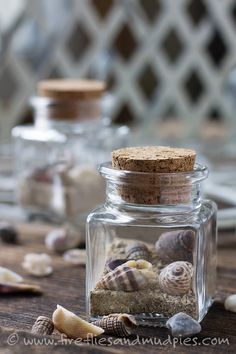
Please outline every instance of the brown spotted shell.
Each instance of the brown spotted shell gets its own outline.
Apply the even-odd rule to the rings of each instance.
[[[178,261],[170,264],[161,270],[159,277],[159,284],[162,291],[170,295],[176,296],[185,294],[191,289],[193,273],[193,267],[191,263],[182,261]]]
[[[131,333],[131,329],[137,325],[136,321],[134,317],[134,316],[127,314],[111,314],[107,316],[104,316],[100,319],[92,323],[95,325],[104,329],[105,333],[108,334],[115,335],[121,337],[125,337],[130,335]]]
[[[158,240],[155,245],[157,255],[159,260],[165,263],[168,263],[176,261],[182,261],[193,262],[193,252],[195,240],[195,235],[194,231],[190,230],[177,230],[179,231],[174,231],[163,233]]]
[[[129,292],[132,291],[137,291],[143,289],[148,288],[150,284],[156,281],[156,276],[154,272],[149,268],[138,268],[128,265],[131,260],[127,262],[104,275],[97,284],[96,287],[98,289],[117,290]]]
[[[129,259],[137,260],[139,259],[148,260],[146,261],[150,260],[150,253],[148,248],[144,243],[140,242],[135,242],[128,247],[126,253],[127,251],[126,258]]]

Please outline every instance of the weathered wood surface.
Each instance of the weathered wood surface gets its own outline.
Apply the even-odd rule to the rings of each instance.
[[[102,342],[64,344],[59,334],[53,335],[54,345],[43,341],[33,344],[25,344],[25,340],[34,338],[43,340],[48,337],[33,337],[29,332],[37,316],[42,315],[51,316],[58,303],[80,315],[85,315],[85,268],[66,264],[59,255],[53,255],[53,261],[54,273],[49,277],[38,279],[26,274],[21,266],[24,255],[29,252],[45,252],[44,237],[48,228],[23,225],[18,225],[21,235],[21,244],[13,246],[7,245],[0,245],[0,265],[7,267],[23,275],[27,281],[40,285],[44,291],[43,296],[28,296],[24,295],[12,296],[0,296],[0,354],[40,352],[55,353],[79,352],[84,353],[123,353],[127,350],[133,353],[153,353],[158,350],[169,353],[187,353],[191,351],[191,353],[221,353],[225,351],[231,353],[236,353],[236,314],[224,310],[223,301],[228,294],[236,293],[236,235],[229,233],[220,236],[218,256],[218,283],[217,300],[202,323],[203,330],[197,337],[197,343],[186,343],[189,345],[173,344],[173,340],[165,329],[138,329],[138,337],[134,335],[130,339],[130,346],[118,342],[117,338],[104,336]],[[9,336],[16,332],[18,337],[18,343],[14,345],[8,345]],[[141,344],[143,338],[152,338],[153,343]],[[218,339],[224,340],[226,344],[217,344]],[[207,345],[201,344],[204,339]],[[162,340],[162,345],[156,341]]]

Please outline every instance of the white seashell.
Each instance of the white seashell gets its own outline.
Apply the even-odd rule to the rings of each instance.
[[[85,265],[86,263],[86,251],[81,249],[71,249],[67,251],[63,254],[63,259],[67,262],[76,265]]]
[[[14,272],[8,269],[9,268],[0,267],[0,282],[3,283],[7,282],[8,283],[18,283],[23,281],[23,278],[21,276]]]
[[[85,339],[94,337],[104,333],[104,329],[103,329],[84,320],[73,313],[59,305],[57,305],[57,309],[54,312],[52,318],[55,327],[62,333],[66,334],[67,337],[75,339],[80,338]]]
[[[52,266],[51,265],[51,257],[44,253],[40,254],[32,253],[30,253],[25,255],[24,260],[22,264],[22,267],[30,274],[41,277],[42,276],[46,276],[51,274],[53,270]]]
[[[54,231],[49,232],[45,239],[45,244],[48,250],[50,250],[56,252],[63,252],[71,248],[73,248],[80,244],[82,238],[80,234],[80,233],[68,226],[68,227],[52,230]]]
[[[193,267],[191,263],[182,261],[178,261],[170,264],[161,270],[159,277],[159,281],[160,287],[162,291],[170,295],[177,296],[186,294],[191,288],[192,279],[193,275]]]
[[[236,294],[231,294],[233,295],[229,295],[226,299],[224,303],[225,309],[232,312],[236,312]]]

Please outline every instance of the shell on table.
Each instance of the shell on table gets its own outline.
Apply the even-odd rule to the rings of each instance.
[[[4,267],[0,267],[0,282],[4,283],[7,282],[14,283],[18,283],[23,281],[23,278],[18,274],[14,272],[9,269]]]
[[[57,305],[57,309],[54,312],[52,318],[55,327],[62,333],[66,334],[68,338],[77,339],[79,338],[86,339],[97,336],[104,333],[104,329],[86,321],[81,318],[70,311],[59,305]]]
[[[71,249],[66,251],[63,255],[63,260],[64,258],[65,262],[75,265],[85,265],[86,263],[86,250],[84,249],[78,249],[74,248],[76,249]]]
[[[193,268],[192,264],[188,262],[180,261],[171,263],[162,269],[159,275],[159,284],[162,291],[170,295],[177,296],[186,294],[190,290],[192,286]]]
[[[20,283],[2,282],[0,282],[0,295],[23,293],[28,293],[38,295],[42,294],[42,291],[40,287],[35,285]]]
[[[111,314],[107,316],[103,316],[102,318],[92,323],[104,329],[105,333],[108,334],[115,335],[121,337],[126,337],[130,335],[133,327],[137,326],[137,323],[133,315],[123,313],[119,314]]]
[[[195,241],[195,231],[188,229],[190,230],[180,230],[162,233],[155,245],[156,252],[159,260],[165,263],[170,263],[176,261],[182,261],[193,262],[193,253]]]
[[[166,327],[170,329],[171,331],[172,336],[177,337],[188,337],[198,333],[201,331],[201,326],[197,321],[187,314],[182,312],[180,312],[171,317],[166,323]]]
[[[126,258],[135,260],[142,259],[149,261],[150,259],[150,252],[147,246],[142,242],[135,242],[128,246],[126,252]]]
[[[232,312],[236,312],[236,294],[232,294],[230,295],[226,298],[224,303],[225,309]]]
[[[69,226],[66,226],[66,227],[55,229],[49,232],[46,237],[45,240],[45,244],[47,248],[48,249],[52,251],[60,253],[72,248],[78,246],[82,239],[82,237],[80,233]]]
[[[35,253],[30,253],[25,255],[24,260],[22,264],[22,267],[30,274],[39,277],[46,276],[50,275],[53,271],[53,269],[51,265],[52,261],[50,256],[44,253],[39,254]]]
[[[128,292],[132,291],[136,291],[147,288],[154,282],[156,281],[156,275],[152,269],[143,268],[139,269],[128,264],[131,262],[136,262],[134,261],[129,261],[116,268],[112,271],[104,275],[99,281],[96,285],[96,289],[102,289],[124,291]]]

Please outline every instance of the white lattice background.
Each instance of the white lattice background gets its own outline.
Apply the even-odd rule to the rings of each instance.
[[[176,116],[183,120],[192,132],[196,132],[202,121],[209,117],[217,119],[228,117],[230,113],[229,107],[224,95],[225,83],[228,72],[236,62],[236,43],[235,39],[236,19],[236,1],[229,0],[109,0],[23,0],[0,0],[0,127],[1,137],[8,137],[11,127],[20,121],[26,121],[29,114],[27,106],[28,97],[35,91],[36,82],[41,78],[52,77],[82,77],[89,76],[108,80],[109,86],[115,97],[115,106],[113,112],[113,118],[119,121],[153,120],[169,116]]]

